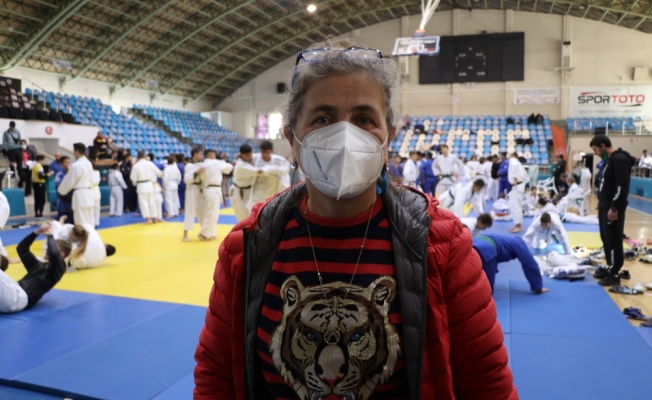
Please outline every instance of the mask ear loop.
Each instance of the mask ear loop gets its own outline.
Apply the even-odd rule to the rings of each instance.
[[[386,178],[387,171],[387,167],[385,163],[381,171],[380,177],[381,177],[380,181],[381,182],[376,184],[376,192],[378,195],[382,195],[386,192],[387,184],[387,176]]]

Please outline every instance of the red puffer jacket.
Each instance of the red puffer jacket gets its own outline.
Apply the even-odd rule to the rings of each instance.
[[[490,287],[482,269],[480,258],[473,249],[470,234],[453,214],[437,208],[437,200],[412,191],[405,191],[399,202],[392,199],[393,195],[386,193],[384,203],[390,217],[415,215],[430,221],[428,235],[423,237],[427,245],[427,254],[425,322],[425,338],[421,334],[423,355],[420,365],[410,366],[410,359],[405,362],[421,379],[417,380],[420,393],[411,393],[411,399],[436,400],[469,399],[495,400],[518,399],[507,360],[502,331],[498,322]],[[247,338],[244,301],[246,285],[252,285],[250,281],[245,282],[245,231],[248,240],[255,236],[256,229],[266,231],[259,240],[270,242],[279,232],[266,232],[274,221],[276,228],[284,227],[284,209],[278,210],[270,206],[270,202],[293,203],[285,193],[296,191],[294,187],[263,204],[256,206],[249,217],[237,224],[221,244],[205,323],[195,355],[196,362],[194,399],[245,400],[247,392],[252,393],[251,386],[264,385],[264,381],[251,384],[245,377],[251,368],[247,368]],[[405,257],[409,244],[394,241],[395,257]],[[401,300],[402,313],[415,312],[405,308],[411,305]],[[400,236],[401,230],[399,226],[392,234]],[[415,346],[406,340],[405,346]]]

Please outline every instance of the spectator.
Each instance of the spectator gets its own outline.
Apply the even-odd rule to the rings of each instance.
[[[31,195],[31,172],[30,170],[36,158],[36,153],[32,148],[28,147],[25,139],[20,140],[20,161],[18,164],[18,178],[19,176],[18,186],[22,188],[24,184],[25,186],[24,188],[26,197]]]
[[[644,176],[647,178],[651,177],[650,176],[650,171],[652,168],[652,156],[648,155],[648,151],[643,149],[643,153],[638,162],[638,168],[640,168],[644,169]]]
[[[61,155],[60,151],[56,151],[54,155],[54,159],[49,165],[48,176],[55,176],[55,178],[57,174],[63,170],[63,169],[60,162]]]
[[[602,172],[602,178],[598,186],[598,215],[601,238],[608,268],[597,271],[594,275],[595,279],[600,279],[599,284],[605,286],[620,285],[619,273],[624,263],[623,246],[625,215],[627,207],[631,176],[631,168],[635,161],[628,152],[614,148],[608,136],[604,135],[595,135],[591,141],[590,145],[595,155],[605,160],[605,166]]]
[[[57,220],[60,220],[62,216],[66,216],[66,221],[74,225],[74,221],[72,207],[72,192],[65,195],[58,194],[57,209]],[[71,162],[70,158],[66,156],[59,157],[59,159],[62,169],[60,172],[55,175],[55,187],[58,191],[59,186],[61,182],[68,172]]]
[[[93,141],[93,147],[96,151],[97,157],[103,159],[109,158],[108,149],[108,141],[103,135],[102,131],[97,131],[97,135]]]
[[[34,192],[34,209],[36,218],[43,218],[43,212],[46,200],[45,179],[43,164],[45,157],[44,155],[38,155],[36,158],[36,162],[32,168],[31,175]]]
[[[554,183],[559,193],[561,191],[560,188],[561,180],[560,178],[562,174],[566,174],[567,164],[568,163],[564,160],[564,156],[560,153],[556,158],[557,160],[555,164],[554,171]]]
[[[131,181],[130,177],[132,168],[132,156],[130,152],[126,151],[122,154],[124,158],[120,162],[120,171],[127,186],[127,188],[124,192],[124,212],[132,212],[136,211],[137,207],[137,202],[136,187]]]
[[[21,133],[16,129],[16,125],[14,121],[10,121],[9,125],[9,129],[4,132],[3,137],[3,146],[7,153],[8,158],[12,166],[16,168],[21,162]]]

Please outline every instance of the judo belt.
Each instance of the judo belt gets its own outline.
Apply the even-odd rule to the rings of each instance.
[[[79,188],[73,188],[73,190],[89,190],[92,188],[90,187],[83,187]]]
[[[446,178],[452,181],[452,175],[448,174],[446,175],[441,175],[441,178],[442,180]]]
[[[494,240],[487,236],[481,235],[477,235],[479,236],[475,236],[475,238],[486,242],[490,244],[495,248],[497,248],[497,246]]]
[[[448,193],[449,195],[453,201],[455,200],[455,196],[454,196],[452,191],[451,190],[450,188],[448,191]]]
[[[244,198],[244,191],[245,189],[249,189],[253,186],[250,185],[246,187],[240,187],[234,183],[234,187],[238,188],[240,193],[240,197],[243,198]]]
[[[221,183],[220,185],[216,185],[213,184],[205,186],[208,188],[209,187],[216,187],[221,188]]]
[[[138,181],[136,182],[137,184],[151,182],[150,180],[146,180],[142,181]]]

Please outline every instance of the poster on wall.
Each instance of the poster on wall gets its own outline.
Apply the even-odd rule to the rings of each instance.
[[[513,105],[535,105],[556,104],[560,104],[561,93],[560,88],[551,87],[547,88],[533,88],[513,89]]]
[[[642,85],[640,86],[600,86],[572,87],[570,95],[570,104],[569,117],[583,117],[640,117],[652,115],[652,85]]]

